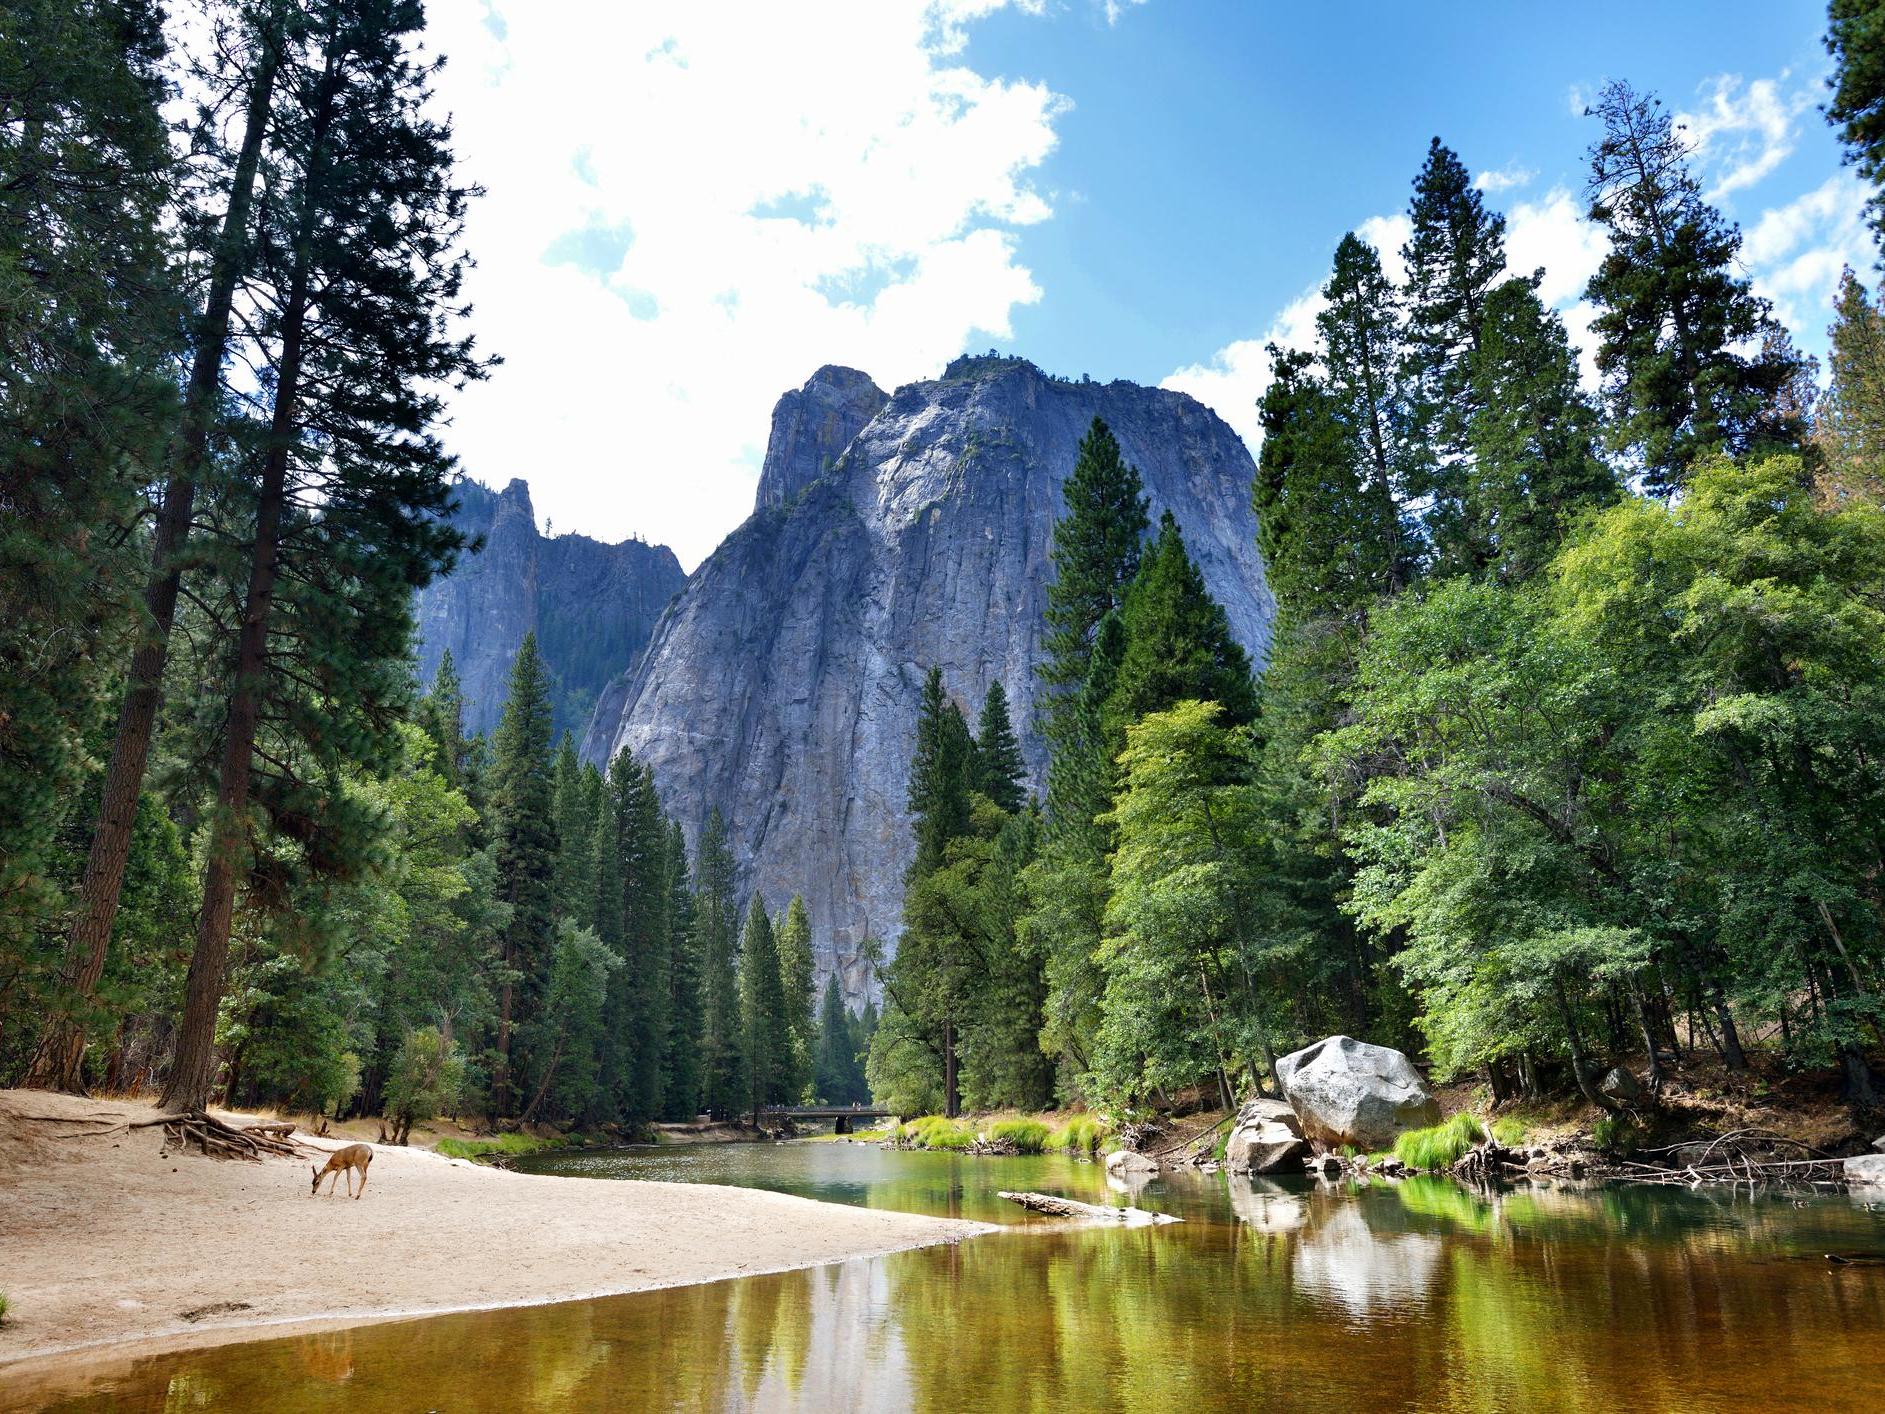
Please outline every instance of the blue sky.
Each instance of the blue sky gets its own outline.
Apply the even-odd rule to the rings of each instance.
[[[1058,373],[1162,383],[1194,393],[1252,440],[1267,339],[1311,339],[1315,292],[1340,234],[1357,228],[1394,261],[1410,181],[1436,133],[1488,178],[1487,201],[1509,213],[1513,267],[1548,266],[1545,294],[1579,338],[1591,313],[1578,298],[1603,243],[1582,218],[1583,154],[1594,133],[1576,98],[1615,76],[1657,91],[1690,122],[1704,183],[1748,233],[1745,268],[1809,351],[1819,351],[1840,263],[1872,264],[1858,187],[1823,120],[1823,4],[1785,0],[1615,4],[1278,4],[1248,0],[643,0],[434,0],[431,43],[451,59],[439,98],[454,113],[464,169],[488,189],[471,220],[477,334],[506,366],[458,399],[449,440],[472,476],[530,479],[540,515],[557,530],[668,542],[690,569],[749,512],[772,401],[826,361],[862,367],[886,387],[932,375],[962,349],[1011,349]]]

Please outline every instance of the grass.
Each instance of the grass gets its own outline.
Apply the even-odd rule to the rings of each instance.
[[[1017,1118],[997,1121],[990,1127],[990,1138],[1012,1144],[1019,1154],[1038,1154],[1045,1148],[1050,1135],[1049,1126],[1039,1120],[1024,1118]]]
[[[8,1303],[6,1296],[0,1292],[0,1323],[4,1323],[7,1317]]]
[[[1592,1140],[1601,1151],[1614,1156],[1625,1154],[1638,1145],[1644,1137],[1639,1127],[1628,1116],[1616,1115],[1605,1115],[1596,1120],[1591,1127]]]
[[[465,1140],[449,1137],[439,1140],[435,1147],[436,1152],[451,1158],[480,1161],[492,1158],[509,1158],[527,1155],[558,1147],[563,1141],[539,1138],[515,1133],[507,1133],[492,1139],[477,1139]]]
[[[1082,1114],[1074,1116],[1046,1139],[1046,1148],[1064,1150],[1094,1155],[1111,1135],[1111,1126],[1094,1116]]]
[[[925,1116],[911,1121],[899,1129],[897,1137],[920,1148],[935,1150],[965,1150],[973,1146],[976,1136],[972,1126],[941,1116]]]
[[[1394,1151],[1397,1158],[1409,1168],[1420,1170],[1447,1169],[1484,1140],[1485,1131],[1479,1120],[1470,1113],[1462,1112],[1436,1126],[1404,1132],[1397,1137]]]
[[[1514,1117],[1506,1116],[1495,1120],[1489,1129],[1494,1141],[1504,1148],[1516,1148],[1523,1144],[1527,1134],[1527,1127]]]

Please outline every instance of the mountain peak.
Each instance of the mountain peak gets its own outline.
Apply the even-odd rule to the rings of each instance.
[[[828,364],[819,368],[800,388],[784,393],[775,404],[767,450],[756,496],[756,509],[789,505],[809,485],[827,473],[856,436],[884,406],[888,398],[867,374],[852,368]]]

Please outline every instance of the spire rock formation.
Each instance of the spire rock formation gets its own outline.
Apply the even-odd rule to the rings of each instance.
[[[861,373],[828,367],[779,401],[755,513],[704,562],[663,616],[641,658],[602,692],[582,747],[598,763],[627,748],[652,766],[665,804],[694,840],[711,809],[727,820],[742,884],[776,910],[801,893],[811,918],[819,986],[835,972],[853,1005],[876,991],[861,952],[867,935],[894,947],[902,880],[912,851],[906,782],[926,669],[935,666],[971,721],[995,680],[1008,694],[1031,794],[1043,791],[1048,752],[1037,728],[1050,535],[1079,443],[1096,414],[1104,418],[1142,477],[1154,520],[1170,509],[1205,580],[1253,662],[1264,660],[1274,608],[1258,549],[1249,489],[1255,470],[1243,442],[1213,413],[1178,391],[1052,378],[1021,358],[958,358],[940,379],[904,386],[887,398]]]
[[[491,733],[501,715],[513,660],[526,633],[534,631],[553,684],[554,732],[582,732],[601,689],[640,654],[665,606],[687,581],[671,549],[634,540],[611,545],[575,533],[548,537],[539,532],[526,481],[514,478],[500,493],[470,479],[458,483],[452,523],[483,549],[462,553],[453,572],[420,590],[415,607],[421,684],[429,686],[443,652],[450,649],[463,686],[466,734]]]

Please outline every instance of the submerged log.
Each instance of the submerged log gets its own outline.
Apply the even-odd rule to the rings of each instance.
[[[1114,1223],[1132,1226],[1177,1222],[1182,1220],[1171,1215],[1136,1209],[1084,1203],[1059,1196],[1032,1192],[1000,1191],[998,1197],[1049,1216]]]

